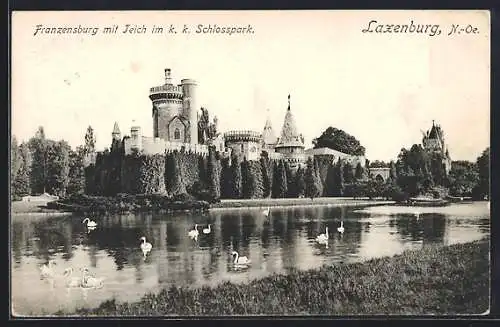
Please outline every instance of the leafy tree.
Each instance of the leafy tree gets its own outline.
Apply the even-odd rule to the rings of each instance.
[[[365,149],[360,143],[354,136],[350,135],[342,130],[332,127],[328,127],[319,137],[313,140],[314,148],[320,148],[325,147],[333,149],[347,154],[354,155],[359,155],[361,156],[365,154]]]
[[[232,192],[232,198],[238,199],[242,197],[242,175],[241,166],[239,158],[237,154],[232,154],[231,161],[231,170]]]
[[[472,196],[474,189],[479,183],[479,174],[475,163],[470,162],[466,161],[456,161],[452,163],[448,178],[449,178],[449,189],[451,194],[457,196]]]
[[[44,193],[46,192],[47,180],[47,168],[48,170],[47,152],[49,148],[49,143],[53,142],[48,140],[45,137],[44,128],[40,126],[37,131],[34,137],[29,140],[29,147],[32,154],[32,159],[30,179],[30,184],[33,192],[37,194]]]
[[[376,160],[372,162],[370,162],[368,167],[373,168],[388,168],[389,166],[389,164],[383,161]]]
[[[16,137],[13,134],[11,141],[11,146],[10,153],[11,151],[10,164],[10,173],[11,183],[15,180],[18,171],[23,164],[22,160],[22,156],[18,145]]]
[[[21,197],[27,195],[29,195],[30,190],[29,185],[29,178],[28,171],[25,165],[23,163],[17,171],[16,175],[13,182],[12,193],[13,197]]]
[[[51,194],[54,194],[63,197],[66,195],[66,189],[69,184],[70,154],[71,148],[66,141],[61,141],[57,142],[51,142],[48,148],[47,155],[47,188]]]
[[[85,191],[85,172],[83,162],[83,147],[77,147],[76,151],[70,151],[69,182],[67,189],[67,195],[79,194],[83,194]]]
[[[482,199],[485,195],[490,199],[490,149],[489,147],[483,151],[481,155],[477,158],[476,163],[478,171],[479,179],[479,184],[476,192],[478,197]]]

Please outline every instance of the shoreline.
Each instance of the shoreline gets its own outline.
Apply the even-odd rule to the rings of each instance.
[[[377,206],[395,204],[397,201],[381,200],[370,200],[367,198],[337,197],[323,197],[312,200],[309,198],[290,198],[268,199],[225,199],[218,203],[212,204],[209,210],[212,211],[226,210],[243,209],[252,209],[259,208],[264,209],[268,207],[272,207],[287,208],[299,206],[315,207],[317,206],[340,207],[371,206]]]
[[[344,197],[323,197],[312,200],[309,198],[291,198],[257,199],[224,199],[217,203],[212,203],[207,211],[233,210],[237,209],[241,210],[272,207],[285,208],[300,206],[314,207],[318,206],[339,207],[372,206],[377,206],[395,204],[397,201],[392,201],[376,199]],[[50,209],[46,207],[48,202],[43,201],[31,202],[15,201],[11,203],[11,210],[10,212],[12,217],[21,216],[43,217],[48,216],[65,216],[73,214],[77,212],[68,211],[63,209]],[[182,212],[187,210],[178,210]]]
[[[370,314],[431,315],[465,314],[480,315],[487,313],[490,299],[489,286],[490,280],[489,237],[477,241],[446,246],[440,245],[414,250],[407,250],[397,255],[372,259],[364,262],[326,266],[304,271],[294,270],[287,274],[273,274],[269,276],[243,283],[224,282],[214,287],[207,286],[194,288],[173,286],[162,290],[155,294],[147,293],[140,300],[129,303],[119,302],[114,299],[104,301],[95,309],[78,309],[71,312],[58,311],[53,315],[66,317],[81,316],[97,317],[134,316],[254,315],[362,315]]]

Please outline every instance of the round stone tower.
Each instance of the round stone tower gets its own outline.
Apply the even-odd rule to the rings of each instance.
[[[197,93],[196,95],[197,87],[197,82],[192,79],[182,79],[181,84],[183,96],[182,101],[182,113],[183,117],[189,121],[189,125],[186,131],[186,143],[197,144],[198,142],[198,113]]]
[[[171,75],[171,70],[167,67],[165,70],[165,82],[163,85],[150,88],[150,92],[149,97],[152,102],[153,132],[153,136],[161,138],[165,140],[170,141],[169,125],[173,118],[183,114],[183,94],[181,85],[177,86],[172,84]]]

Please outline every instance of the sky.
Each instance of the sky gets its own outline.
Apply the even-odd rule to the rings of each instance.
[[[475,160],[490,143],[490,50],[489,13],[484,11],[229,11],[181,12],[164,11],[137,12],[14,12],[12,17],[11,132],[20,141],[29,140],[42,125],[48,138],[65,140],[74,147],[83,143],[86,129],[90,124],[94,129],[99,150],[109,147],[114,121],[118,122],[122,134],[129,134],[133,122],[141,126],[144,136],[153,136],[152,108],[148,88],[164,84],[164,68],[171,68],[174,85],[187,77],[198,81],[198,103],[209,110],[211,117],[217,115],[220,132],[242,129],[262,132],[266,119],[270,118],[276,134],[280,133],[287,106],[287,96],[291,94],[291,107],[299,130],[304,136],[307,148],[329,126],[339,128],[356,137],[366,149],[366,157],[371,160],[395,160],[401,148],[422,142],[422,131],[431,128],[433,119],[441,125],[453,160]],[[391,33],[362,33],[371,20],[387,24],[440,24],[443,35]],[[118,34],[34,34],[37,24],[49,27],[104,27],[119,24]],[[254,34],[195,34],[197,24],[225,26],[253,26]],[[452,24],[473,25],[480,33],[446,36]],[[122,34],[125,24],[147,25],[147,34]],[[150,34],[152,24],[167,28],[171,23],[178,28],[178,34]],[[180,33],[184,24],[191,28],[191,34]]]

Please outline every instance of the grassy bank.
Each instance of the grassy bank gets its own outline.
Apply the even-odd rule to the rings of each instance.
[[[141,195],[119,194],[120,195],[110,197],[102,196],[78,195],[69,198],[47,203],[47,208],[82,213],[98,213],[102,214],[109,213],[124,213],[146,211],[163,211],[167,212],[180,211],[204,211],[209,209],[210,205],[208,202],[197,200],[187,195],[176,197],[169,197],[164,195],[146,194]]]
[[[141,301],[134,303],[118,304],[113,300],[103,303],[99,308],[91,310],[77,310],[77,315],[118,316],[140,315],[149,316],[176,315],[292,315],[317,314],[340,315],[375,314],[480,314],[488,310],[489,296],[489,243],[486,239],[476,242],[445,247],[431,247],[415,251],[407,251],[400,255],[372,260],[362,263],[324,267],[320,269],[301,272],[295,271],[288,275],[274,275],[242,285],[227,282],[215,288],[206,287],[195,289],[179,288],[173,287],[162,291],[157,295],[146,295]]]
[[[263,207],[284,206],[302,206],[306,205],[310,206],[315,205],[348,206],[371,205],[386,205],[395,203],[395,201],[388,201],[380,199],[375,199],[371,200],[367,198],[337,197],[324,197],[320,198],[315,198],[311,200],[311,198],[281,198],[259,199],[222,199],[220,202],[211,204],[211,209],[242,208]]]

